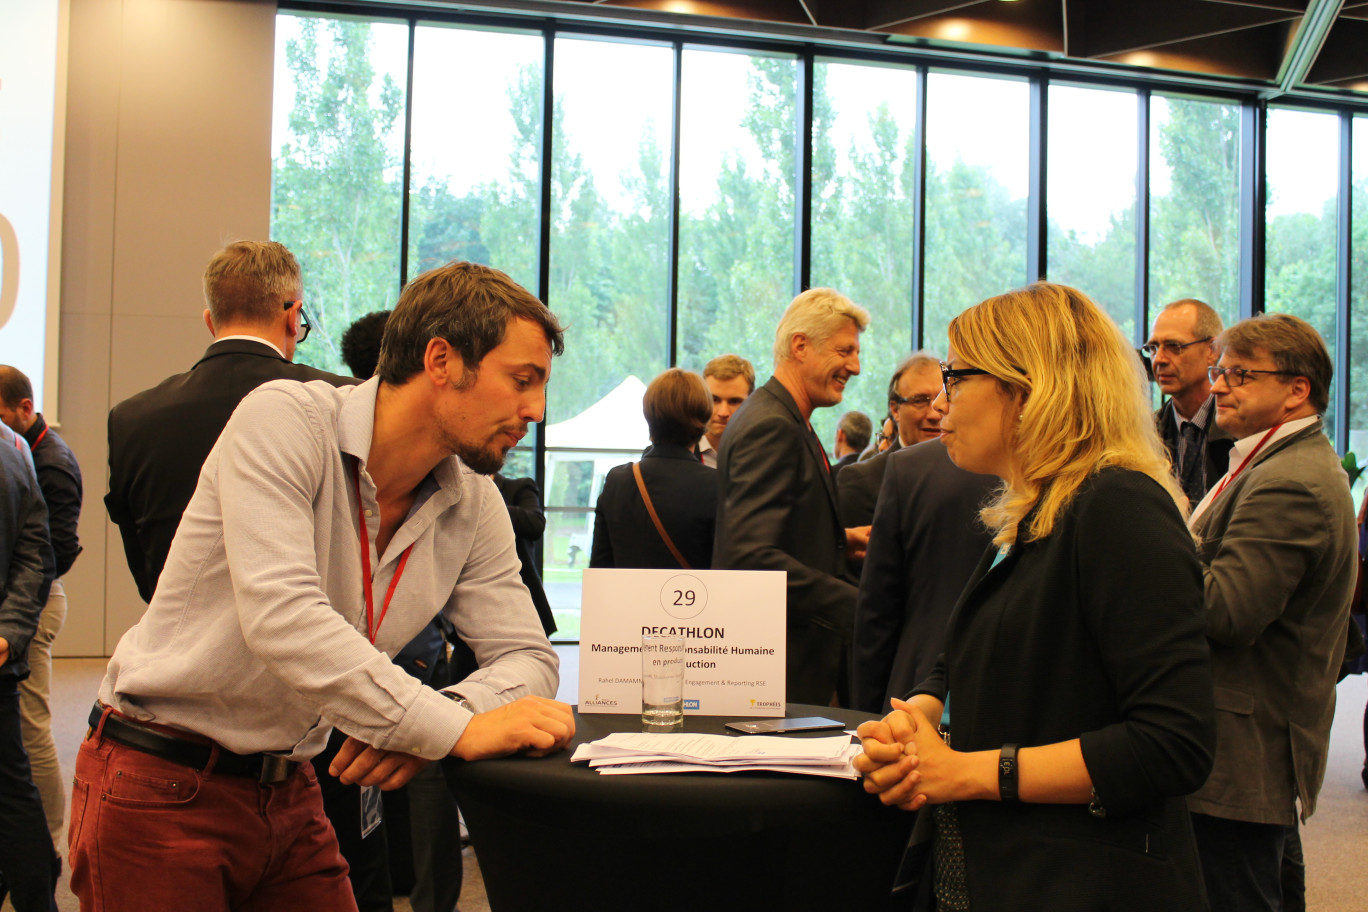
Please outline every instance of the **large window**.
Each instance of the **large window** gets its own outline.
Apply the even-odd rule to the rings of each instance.
[[[1290,313],[1305,320],[1321,334],[1334,358],[1336,338],[1336,251],[1339,117],[1331,113],[1270,108],[1267,119],[1267,166],[1265,311]],[[1325,417],[1327,431],[1333,440],[1337,419],[1334,389],[1332,385],[1330,408]]]
[[[1229,326],[1238,315],[1239,267],[1240,110],[1239,105],[1155,95],[1150,102],[1150,203],[1149,298],[1151,319],[1158,308],[1176,299],[1197,298],[1211,305]]]
[[[416,29],[414,44],[408,278],[457,258],[495,266],[531,290],[538,288],[540,160],[541,156],[544,40],[535,34],[456,28],[422,23]]]
[[[926,191],[924,308],[924,346],[945,356],[948,324],[960,311],[988,297],[1021,285],[1026,281],[1027,200],[1029,180],[1029,85],[1023,81],[935,72],[928,74],[926,142]]]
[[[422,19],[376,20],[283,12],[278,16],[272,231],[303,263],[306,305],[316,327],[298,357],[339,371],[338,341],[354,318],[394,305],[402,280],[459,257],[496,266],[545,298],[568,326],[566,354],[554,364],[546,424],[510,456],[504,474],[539,476],[548,513],[542,573],[563,637],[577,637],[581,574],[590,556],[594,504],[607,469],[635,458],[648,441],[640,402],[647,383],[666,366],[697,369],[717,354],[733,352],[752,360],[761,383],[770,374],[776,321],[801,284],[834,286],[871,311],[874,323],[862,340],[862,369],[841,406],[812,416],[822,442],[831,447],[836,418],[851,407],[881,418],[887,377],[902,354],[921,346],[945,354],[947,324],[965,307],[1034,278],[1042,246],[1048,278],[1081,287],[1137,342],[1158,306],[1184,296],[1206,299],[1230,324],[1243,312],[1286,311],[1307,319],[1352,366],[1338,373],[1327,423],[1332,438],[1368,459],[1368,104],[1284,99],[1262,118],[1263,101],[1243,87],[1153,85],[1070,69],[1067,82],[1052,80],[1048,63],[997,60],[991,73],[969,60],[919,57],[917,50],[857,50],[662,29],[649,31],[504,17],[429,10]],[[1265,122],[1264,211],[1241,211],[1252,194],[1248,125]],[[1240,252],[1261,227],[1264,236],[1262,294]],[[1032,122],[1034,93],[1043,93],[1046,122]],[[1344,125],[1351,124],[1352,161],[1341,161]],[[1340,199],[1342,169],[1350,169],[1351,200]],[[1353,317],[1340,334],[1344,295]]]
[[[885,414],[887,380],[896,364],[911,346],[913,198],[912,140],[916,108],[916,69],[818,61],[814,70],[811,285],[834,287],[871,312],[871,326],[861,339],[862,375],[849,384],[839,407],[819,411],[812,417],[820,440],[833,447],[836,421],[845,410],[861,410],[877,425]]]
[[[773,335],[778,318],[794,294],[797,257],[795,240],[798,145],[797,62],[794,58],[684,48],[682,59],[679,180],[680,194],[678,285],[679,364],[697,369],[714,356],[731,352],[751,360],[761,383],[772,368]]]
[[[1135,313],[1135,212],[1137,157],[1137,97],[1134,92],[1051,85],[1048,98],[1048,279],[1080,288],[1110,314],[1128,338],[1136,338]]]
[[[348,375],[340,356],[340,336],[359,316],[393,307],[401,286],[400,261],[403,137],[409,29],[405,24],[280,15],[278,19],[271,236],[295,252],[303,272],[305,306],[315,331],[297,353],[297,360]]]

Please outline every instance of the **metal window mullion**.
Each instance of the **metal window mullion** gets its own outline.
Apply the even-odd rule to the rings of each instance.
[[[910,349],[917,350],[925,347],[925,264],[926,170],[927,165],[926,138],[928,67],[918,65],[914,122],[912,199],[911,204],[913,213],[912,232],[912,282],[910,306]]]
[[[1137,162],[1135,211],[1135,324],[1133,332],[1133,341],[1137,346],[1143,343],[1147,334],[1149,294],[1150,201],[1150,136],[1151,94],[1149,88],[1137,89]]]
[[[1336,337],[1334,374],[1338,381],[1335,396],[1337,417],[1334,439],[1336,448],[1341,455],[1348,451],[1350,415],[1350,378],[1352,334],[1350,310],[1352,289],[1352,197],[1353,113],[1346,110],[1339,113],[1340,128],[1337,219],[1336,234]]]
[[[795,295],[807,289],[811,282],[811,210],[812,198],[811,177],[813,162],[813,114],[815,71],[815,56],[812,46],[806,46],[798,58],[801,82],[798,91],[799,151],[796,157],[795,192]]]
[[[679,358],[678,328],[679,324],[679,291],[680,183],[682,76],[682,64],[683,42],[676,40],[673,45],[674,59],[673,74],[672,129],[670,168],[670,229],[667,252],[669,273],[667,299],[668,318],[667,337],[667,349],[668,367],[677,366]]]
[[[553,87],[555,31],[550,28],[544,30],[543,96],[541,160],[539,164],[539,195],[538,297],[549,305],[551,222],[552,214],[551,184],[553,147],[554,99]],[[534,439],[534,476],[539,489],[543,492],[543,502],[547,499],[546,480],[546,444],[544,431],[548,415],[544,415],[543,421],[537,424]],[[535,559],[539,572],[544,569],[541,542],[538,541]]]
[[[400,252],[399,266],[400,294],[409,277],[408,255],[409,249],[411,207],[410,197],[411,191],[411,175],[412,159],[411,150],[413,105],[415,40],[417,19],[409,18],[408,47],[406,78],[403,151],[402,156],[402,170]]]
[[[1240,223],[1240,294],[1238,318],[1245,319],[1264,311],[1265,267],[1266,174],[1266,105],[1263,100],[1253,99],[1243,103],[1241,110]]]
[[[1030,84],[1029,164],[1030,171],[1027,210],[1026,283],[1046,278],[1048,274],[1047,229],[1047,156],[1048,100],[1049,78],[1044,72],[1033,75]]]

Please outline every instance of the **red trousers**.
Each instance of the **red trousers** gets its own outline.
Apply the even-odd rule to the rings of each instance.
[[[76,764],[69,835],[71,885],[84,912],[142,912],[164,909],[191,909],[202,912],[302,909],[355,912],[356,906],[333,830],[324,814],[318,784],[311,766],[305,762],[286,782],[266,787],[251,778],[197,771],[93,735],[81,745]]]

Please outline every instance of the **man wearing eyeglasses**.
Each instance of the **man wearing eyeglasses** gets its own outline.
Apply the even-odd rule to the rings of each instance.
[[[907,447],[939,436],[940,415],[930,407],[941,386],[938,356],[923,352],[915,352],[902,359],[890,380],[888,390],[889,411],[895,422],[899,447]],[[837,476],[838,496],[842,525],[847,528],[871,525],[889,456],[898,448],[892,448],[868,459],[849,466]]]
[[[1142,349],[1151,360],[1155,381],[1168,399],[1156,414],[1157,425],[1170,455],[1174,470],[1191,505],[1195,506],[1226,469],[1232,438],[1216,424],[1214,400],[1205,370],[1215,363],[1218,355],[1214,342],[1222,330],[1222,320],[1210,306],[1196,299],[1183,299],[1167,304],[1155,318],[1150,339]]]
[[[939,436],[940,413],[925,405],[933,421],[921,414],[921,399],[940,395],[944,384],[941,363],[931,355],[919,352],[905,359],[890,386],[890,400],[904,446],[853,466],[847,472],[877,473],[879,485],[867,508],[872,518],[870,541],[860,579],[852,663],[852,707],[869,712],[888,712],[890,697],[903,698],[930,673],[943,647],[947,618],[992,538],[976,514],[998,482],[996,477],[970,473],[953,464]],[[843,512],[863,504],[866,493],[841,484]]]
[[[1308,323],[1287,314],[1266,314],[1238,323],[1223,334],[1221,360],[1210,372],[1218,425],[1235,438],[1228,470],[1196,507],[1189,521],[1204,569],[1207,634],[1212,653],[1218,726],[1215,766],[1204,787],[1188,799],[1212,909],[1282,909],[1286,888],[1281,872],[1284,842],[1295,834],[1298,821],[1312,816],[1325,770],[1338,671],[1344,651],[1350,601],[1355,584],[1356,526],[1348,482],[1320,419],[1329,403],[1332,364],[1322,339]]]
[[[119,526],[127,561],[143,601],[150,602],[182,515],[195,490],[200,469],[234,409],[248,392],[273,379],[324,380],[338,387],[360,382],[291,362],[296,348],[307,336],[310,328],[303,310],[301,270],[290,250],[275,242],[239,241],[228,245],[212,257],[202,278],[207,305],[202,317],[214,341],[190,371],[175,376],[114,406],[108,418],[110,489],[104,500],[111,519]]]

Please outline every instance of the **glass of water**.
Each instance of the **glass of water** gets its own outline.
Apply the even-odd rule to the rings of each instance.
[[[646,634],[642,639],[642,732],[671,732],[683,730],[684,637]]]

